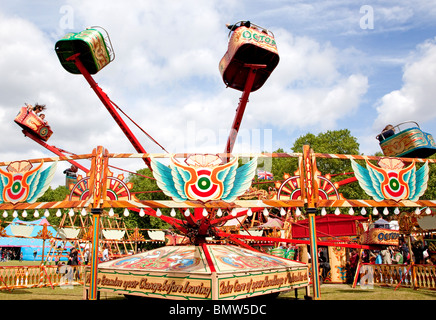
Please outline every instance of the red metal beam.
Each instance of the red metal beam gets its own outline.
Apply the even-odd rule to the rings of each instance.
[[[50,151],[58,155],[58,156],[65,157],[65,156],[59,149],[54,146],[49,145],[31,133],[25,130],[23,130],[23,134],[36,142]],[[89,169],[81,165],[75,161],[73,160],[67,160],[67,161],[86,173],[88,173]]]
[[[239,240],[234,234],[232,234],[225,232],[221,231],[217,231],[216,235],[222,237],[227,238],[231,241],[247,249],[257,251],[259,251],[250,246],[243,241]]]
[[[79,70],[85,78],[114,119],[131,143],[135,149],[139,153],[147,153],[140,143],[128,127],[124,121],[114,107],[109,98],[98,85],[84,66],[79,57],[80,53],[77,53],[66,59],[69,61],[73,61]],[[150,170],[152,170],[150,160],[149,158],[142,158]]]
[[[144,208],[143,210],[145,214],[155,217],[159,218],[164,221],[171,225],[183,233],[185,234],[189,231],[184,227],[182,226],[183,222],[182,220],[175,218],[163,215],[157,216],[156,211],[150,208]],[[136,212],[140,212],[140,209],[135,207],[131,207],[133,208],[128,208],[128,209]]]
[[[240,126],[248,99],[254,82],[257,70],[262,68],[266,68],[266,65],[254,64],[245,64],[244,67],[249,67],[250,69],[245,85],[236,113],[229,135],[226,146],[224,152],[229,154],[232,152],[236,139]]]

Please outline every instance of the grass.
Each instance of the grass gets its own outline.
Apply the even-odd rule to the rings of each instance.
[[[321,300],[394,300],[436,300],[436,291],[422,289],[416,290],[400,287],[396,291],[394,287],[382,287],[376,286],[366,289],[359,286],[353,288],[348,284],[323,284],[321,287]],[[83,286],[63,286],[51,288],[52,287],[21,289],[15,289],[11,291],[5,290],[0,290],[0,300],[83,300]],[[100,292],[100,300],[125,300],[124,296],[113,293],[105,292]],[[25,261],[21,262],[15,261],[0,262],[0,266],[27,265],[39,265],[41,261]],[[289,292],[281,293],[276,300],[295,300],[295,294],[293,290]],[[305,289],[298,289],[298,299],[304,299]]]
[[[0,263],[0,267],[5,266],[37,266],[41,265],[41,261],[24,261],[20,262],[17,260],[9,260],[11,261],[1,262]],[[53,264],[54,263],[50,264],[53,265]]]
[[[68,300],[83,300],[83,286],[79,285],[71,287],[71,286],[54,287],[54,290],[50,287],[37,288],[21,289],[15,289],[11,291],[5,290],[0,291],[0,300]],[[101,300],[125,300],[124,296],[119,296],[121,295],[105,292],[101,292],[100,297]]]
[[[358,286],[354,288],[349,284],[323,284],[320,289],[321,293],[321,300],[369,300],[373,301],[378,300],[436,300],[436,291],[424,289],[414,290],[410,288],[401,287],[395,290],[395,287],[385,287],[375,286],[369,290],[369,288],[365,289]],[[287,292],[280,295],[277,299],[295,299],[295,295],[294,292]],[[304,289],[298,289],[298,298],[302,298],[305,294]],[[311,292],[312,294],[312,287]]]
[[[422,289],[418,290],[414,290],[409,288],[401,288],[397,289],[390,287],[380,287],[376,286],[372,289],[363,289],[359,287],[353,288],[347,284],[323,284],[321,287],[321,300],[407,300],[436,300],[436,291],[426,290]],[[22,289],[15,289],[11,291],[5,290],[0,291],[0,300],[83,300],[83,286],[73,286],[75,287],[68,286],[54,287],[54,290],[50,287]],[[101,292],[100,296],[100,300],[125,300],[124,296],[108,292]],[[278,296],[277,300],[295,300],[295,294],[293,290],[289,292],[282,293]],[[304,299],[305,289],[298,289],[298,299]]]

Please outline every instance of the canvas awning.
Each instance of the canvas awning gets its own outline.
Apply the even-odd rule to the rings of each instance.
[[[124,238],[125,234],[125,230],[115,230],[103,229],[102,232],[105,239],[110,240],[121,240]]]
[[[77,239],[80,232],[80,229],[76,228],[59,228],[58,231],[59,236],[64,239]]]
[[[12,236],[21,237],[30,237],[33,231],[34,227],[35,226],[29,225],[11,224],[10,227],[10,231]]]
[[[160,241],[165,241],[165,233],[164,231],[156,230],[148,230],[147,232],[150,239]]]
[[[276,218],[271,218],[269,216],[267,222],[259,226],[258,228],[281,228],[283,227],[283,223],[280,219]]]

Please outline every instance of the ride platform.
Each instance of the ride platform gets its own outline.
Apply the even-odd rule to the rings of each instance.
[[[217,300],[240,299],[290,290],[309,286],[309,272],[306,264],[251,250],[232,245],[220,245],[205,244],[196,246],[192,245],[184,246],[168,246],[98,264],[97,290],[113,292],[127,295],[178,300]],[[89,284],[90,272],[89,267],[85,272],[85,289]]]

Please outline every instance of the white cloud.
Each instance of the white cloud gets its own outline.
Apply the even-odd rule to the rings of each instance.
[[[53,5],[46,3],[43,10],[20,1],[7,1],[7,14],[0,13],[0,66],[3,76],[0,80],[0,137],[3,146],[0,154],[2,161],[53,155],[21,134],[13,119],[22,103],[47,103],[47,118],[54,132],[48,143],[75,153],[89,153],[98,145],[103,145],[111,152],[136,152],[82,76],[69,74],[61,66],[54,51],[54,43],[67,32],[79,32],[89,25],[100,25],[108,30],[117,58],[94,77],[103,90],[134,120],[170,152],[219,152],[223,150],[241,93],[225,87],[218,70],[218,64],[227,49],[227,30],[223,24],[243,19],[249,19],[272,30],[276,36],[280,57],[279,64],[262,89],[251,94],[240,131],[241,143],[234,148],[235,152],[265,148],[260,141],[273,130],[274,141],[267,144],[288,148],[297,134],[338,128],[337,124],[358,115],[371,87],[369,73],[391,61],[402,61],[402,55],[377,55],[378,63],[371,66],[364,64],[376,55],[366,51],[346,33],[359,30],[359,5],[345,5],[340,1],[327,2],[317,1],[301,4],[286,5],[279,1],[269,3],[222,1],[137,1],[121,2],[72,0]],[[430,101],[434,101],[431,63],[434,44],[430,42],[422,46],[405,68],[404,87],[384,97],[380,106],[378,121],[384,124],[385,108],[396,116],[401,112],[390,105],[402,105],[406,113],[408,104],[427,106],[421,114],[432,114]],[[382,5],[374,2],[375,15],[383,20],[376,20],[375,31],[389,21],[393,27],[414,22],[425,12],[432,17],[431,5],[421,2],[413,4],[399,3]],[[74,30],[61,30],[58,24],[63,15],[59,11],[62,5],[69,5],[74,14]],[[125,121],[148,152],[163,152],[127,120]],[[350,43],[340,47],[334,42],[329,42],[330,34],[334,38],[350,39]],[[131,170],[145,166],[141,161],[124,165]],[[420,96],[419,90],[429,91]],[[277,131],[287,136],[278,137]]]
[[[305,37],[294,37],[286,31],[280,31],[276,37],[281,60],[260,94],[254,93],[250,103],[251,125],[264,126],[276,126],[280,128],[287,128],[288,133],[296,129],[318,128],[322,130],[334,128],[337,120],[353,113],[359,106],[361,100],[368,88],[368,81],[366,77],[358,73],[354,74],[345,74],[340,71],[342,53],[328,43],[322,44],[312,39]]]
[[[72,1],[68,3],[74,11],[74,25],[77,30],[64,30],[77,32],[89,25],[100,25],[108,29],[116,55],[115,61],[93,77],[105,92],[146,131],[170,152],[182,152],[186,148],[199,153],[201,148],[219,153],[223,150],[241,93],[225,87],[219,75],[218,64],[227,49],[227,31],[224,26],[227,14],[234,5],[229,2],[207,2],[189,1],[179,4],[169,1],[145,3],[139,1],[128,4],[101,2]],[[136,152],[81,75],[68,74],[61,66],[55,54],[52,35],[60,31],[57,23],[52,32],[44,32],[26,19],[5,17],[0,22],[0,41],[5,44],[0,51],[1,68],[9,77],[1,79],[2,101],[2,136],[13,135],[7,142],[9,151],[16,150],[13,154],[25,157],[33,153],[52,154],[19,134],[20,129],[11,120],[23,102],[39,102],[48,104],[47,118],[54,132],[48,143],[75,153],[87,153],[98,145],[104,145],[111,152]],[[241,130],[259,130],[265,126],[270,129],[276,126],[280,128],[304,127],[310,124],[314,127],[331,128],[336,120],[356,109],[367,85],[365,77],[359,74],[342,74],[340,70],[342,52],[327,43],[320,43],[308,37],[296,37],[284,29],[276,29],[276,35],[281,61],[263,89],[251,95]],[[148,152],[162,152],[126,119],[129,126]],[[265,113],[266,106],[270,112]]]
[[[388,123],[396,124],[403,121],[414,120],[423,123],[427,122],[436,118],[436,110],[434,107],[434,101],[436,101],[436,92],[434,89],[436,85],[436,38],[425,42],[419,45],[414,53],[410,57],[404,67],[403,78],[403,85],[400,89],[392,91],[381,98],[377,105],[377,111],[378,115],[373,126],[381,129]]]

